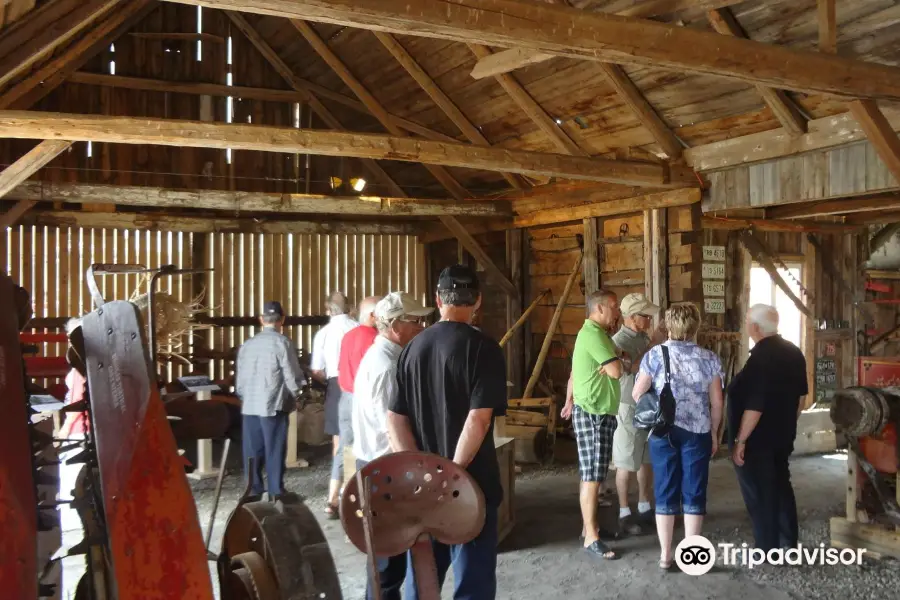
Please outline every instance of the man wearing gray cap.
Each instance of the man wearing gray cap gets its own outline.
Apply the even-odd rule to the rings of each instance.
[[[635,428],[633,422],[636,405],[632,397],[635,378],[644,354],[654,345],[666,339],[656,331],[652,340],[648,334],[651,330],[654,317],[658,315],[660,308],[649,301],[643,293],[633,293],[625,296],[619,304],[623,322],[617,333],[612,336],[612,341],[620,352],[625,372],[619,380],[621,395],[617,418],[617,425],[613,438],[613,448],[612,461],[616,471],[616,485],[620,510],[619,517],[621,530],[634,536],[643,532],[643,525],[650,525],[655,517],[651,509],[652,475],[647,432]],[[628,500],[628,491],[630,480],[635,472],[637,476],[639,497],[638,507],[639,519],[633,515]]]
[[[397,393],[397,365],[402,349],[423,330],[422,319],[432,313],[433,309],[424,307],[406,292],[393,292],[379,301],[374,307],[375,323],[378,334],[360,362],[355,376],[352,409],[353,449],[358,469],[362,469],[367,463],[391,452],[387,420],[388,408]],[[367,600],[399,600],[407,568],[406,553],[391,557],[375,557],[381,591],[381,599],[375,599],[371,584],[367,584]]]
[[[286,455],[289,414],[293,411],[306,381],[299,363],[297,351],[290,339],[281,333],[285,316],[280,302],[266,302],[260,321],[263,330],[241,346],[236,359],[236,392],[241,401],[243,420],[242,440],[245,472],[250,480],[251,495],[261,497],[263,492],[262,472],[264,466],[267,474],[267,488],[269,499],[273,500],[284,493],[283,479]],[[248,464],[250,457],[255,461],[253,471],[249,473]]]

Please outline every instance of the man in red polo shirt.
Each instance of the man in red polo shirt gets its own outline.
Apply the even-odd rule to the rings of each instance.
[[[338,382],[341,392],[341,398],[339,404],[339,427],[340,433],[337,460],[342,460],[344,448],[352,448],[353,441],[352,420],[352,413],[354,382],[359,365],[366,352],[373,344],[377,334],[374,311],[381,297],[367,297],[360,302],[358,319],[359,325],[346,333],[341,341],[338,368]],[[332,478],[331,487],[326,512],[331,519],[338,519],[337,502],[340,482]]]

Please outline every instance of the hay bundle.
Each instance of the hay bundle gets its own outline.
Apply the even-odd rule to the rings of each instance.
[[[179,300],[173,295],[161,292],[157,292],[154,296],[154,326],[157,343],[157,360],[164,358],[175,358],[190,366],[191,362],[177,351],[188,346],[193,330],[212,328],[207,325],[198,325],[193,322],[193,315],[209,311],[202,303],[203,293],[192,299],[184,301]],[[135,293],[130,300],[140,311],[145,330],[145,338],[149,340],[149,293],[140,294]],[[138,285],[136,289],[142,289],[144,285]]]

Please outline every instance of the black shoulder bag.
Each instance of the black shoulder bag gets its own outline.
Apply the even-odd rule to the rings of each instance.
[[[665,436],[674,424],[676,405],[675,399],[671,389],[670,380],[670,365],[668,347],[661,345],[665,368],[665,382],[662,392],[658,395],[652,387],[639,398],[634,412],[633,424],[635,428],[647,431],[658,436]]]

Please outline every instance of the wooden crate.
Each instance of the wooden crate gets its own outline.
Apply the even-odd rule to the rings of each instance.
[[[514,438],[506,437],[495,438],[495,444],[500,470],[500,474],[503,493],[503,500],[498,511],[498,541],[502,541],[513,529],[515,522],[515,450]]]

